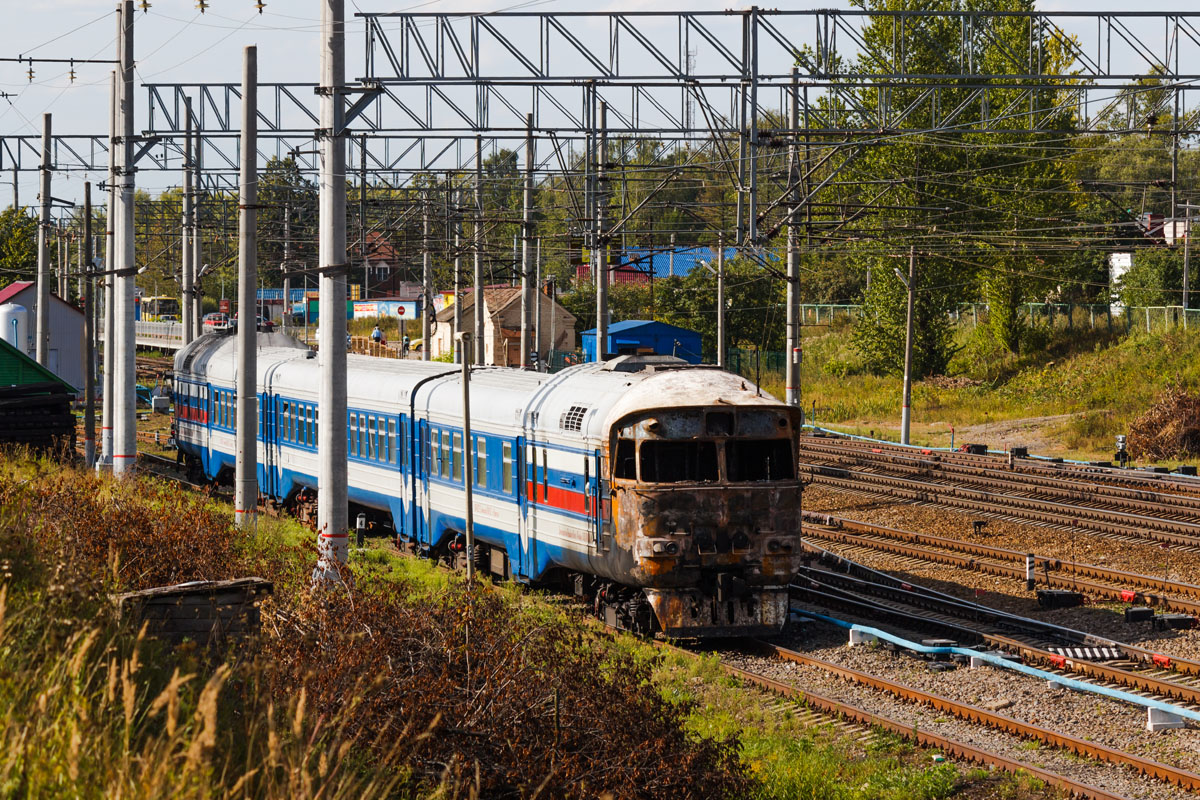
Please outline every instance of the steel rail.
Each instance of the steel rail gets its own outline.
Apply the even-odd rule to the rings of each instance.
[[[954,757],[975,763],[993,767],[1015,774],[1024,772],[1075,797],[1091,800],[1123,800],[1122,797],[1095,786],[1032,764],[995,753],[930,732],[848,703],[831,698],[761,674],[722,662],[721,667],[724,672],[749,684],[802,703],[806,706],[833,717],[840,717],[859,725],[882,729],[923,746],[941,750]],[[694,659],[699,657],[697,653],[663,642],[654,642],[658,647]],[[764,643],[754,642],[755,646],[774,647]]]
[[[780,646],[757,640],[755,645],[763,652],[796,663],[821,669],[845,680],[887,693],[908,701],[922,704],[964,720],[1032,739],[1093,759],[1119,765],[1132,767],[1142,774],[1189,790],[1200,789],[1200,775],[1155,761],[1034,725],[989,710],[963,703],[913,687],[818,659]]]
[[[1017,622],[1023,619],[999,613],[966,614],[971,604],[948,602],[935,595],[918,593],[915,587],[897,579],[898,587],[888,587],[827,572],[822,582],[810,578],[807,585],[795,584],[794,589],[810,597],[815,596],[838,605],[846,606],[872,617],[882,614],[890,616],[899,624],[912,626],[915,621],[949,632],[965,641],[977,641],[1012,651],[1014,647],[1028,648],[1030,655],[1061,669],[1069,662],[1095,664],[1050,651],[1033,643],[1057,639],[1073,647],[1104,647],[1119,652],[1132,662],[1149,670],[1174,672],[1192,677],[1200,676],[1200,662],[1155,652],[1142,647],[1073,630],[1039,620],[1023,620],[1028,623],[1022,631]],[[1098,671],[1092,676],[1200,703],[1200,693],[1193,695],[1196,686],[1163,680],[1160,676],[1139,674],[1115,665],[1105,665],[1109,672]],[[1035,641],[1023,641],[1005,633],[1001,628],[1018,628],[1019,634]],[[830,582],[851,583],[851,588],[834,587]],[[985,616],[990,629],[980,626]]]
[[[1027,554],[1023,552],[966,541],[903,530],[819,512],[803,511],[802,516],[805,520],[829,527],[923,544],[999,560],[1023,562]],[[1107,580],[1200,598],[1200,585],[1182,582],[1170,581],[1154,576],[1054,558],[1034,556],[1044,570],[1059,570],[1086,577]],[[1145,597],[1158,597],[1144,593]]]
[[[856,490],[972,511],[985,511],[1012,518],[1059,525],[1068,529],[1082,529],[1128,537],[1133,540],[1141,539],[1200,548],[1200,524],[1196,524],[1143,517],[1122,512],[1103,510],[1023,497],[993,493],[964,487],[947,487],[910,479],[857,472],[844,468],[800,463],[800,472],[808,474],[813,482],[837,486],[850,487]]]
[[[960,555],[868,536],[861,536],[841,531],[810,527],[802,527],[802,535],[810,538],[856,546],[978,572],[1021,580],[1026,578],[1024,565],[1003,563],[985,556]],[[1053,576],[1047,568],[1039,580],[1050,588],[1083,590],[1094,596],[1131,603],[1158,605],[1171,610],[1200,616],[1200,600],[1190,600],[1133,589],[1125,589],[1095,582],[1073,574],[1068,577]],[[1014,552],[1009,561],[1024,560],[1024,556]],[[1043,559],[1038,562],[1048,567],[1055,561]]]
[[[1123,485],[1132,488],[1145,487],[1154,492],[1165,487],[1194,496],[1200,496],[1200,480],[1174,474],[1146,472],[1116,467],[1058,462],[1027,457],[1014,457],[1012,471],[1054,478],[1067,477],[1094,483]],[[889,443],[859,441],[841,437],[824,435],[807,435],[800,438],[801,450],[809,443],[836,443],[843,446],[876,453],[918,453],[959,464],[989,467],[996,465],[1002,457],[995,454],[981,455],[930,448],[919,448]]]
[[[853,462],[860,466],[886,464],[887,470],[930,477],[940,472],[946,480],[996,487],[1010,487],[1015,490],[1035,492],[1061,499],[1092,503],[1099,502],[1122,509],[1129,509],[1138,512],[1158,512],[1166,515],[1184,514],[1194,520],[1200,519],[1200,497],[1168,494],[1162,492],[1084,482],[1073,478],[1052,478],[1016,473],[991,467],[958,464],[939,460],[938,456],[920,457],[902,454],[864,452],[861,448],[850,448],[826,445],[802,445],[801,453],[819,453],[836,456],[839,463]]]

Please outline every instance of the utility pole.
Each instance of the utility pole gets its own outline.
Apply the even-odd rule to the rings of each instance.
[[[463,235],[461,216],[458,212],[459,203],[455,202],[455,209],[456,216],[454,238],[454,297],[453,318],[454,334],[453,345],[455,349],[455,362],[469,363],[472,354],[463,351],[463,346],[469,346],[470,342],[469,336],[461,341],[457,338],[462,331],[462,303],[461,272],[462,264],[461,253],[462,233]]]
[[[520,366],[526,370],[530,365],[530,329],[532,321],[531,261],[532,257],[532,210],[533,174],[535,163],[533,131],[533,113],[527,113],[526,120],[525,171],[523,197],[523,217],[521,237],[521,305]]]
[[[91,187],[91,182],[84,182],[84,230],[82,248],[84,265],[82,270],[83,282],[85,358],[84,468],[91,468],[95,461],[96,451],[95,410],[95,389],[96,359],[94,334],[96,317],[93,269]]]
[[[43,116],[42,143],[42,160],[40,168],[40,223],[38,229],[38,263],[36,287],[35,346],[35,356],[38,363],[44,367],[49,366],[49,345],[50,341],[49,322],[50,295],[49,236],[51,205],[51,173],[52,123],[50,114],[46,112]]]
[[[723,232],[719,232],[717,239],[717,338],[717,367],[726,368],[727,352],[725,314],[726,316],[725,302],[724,243]]]
[[[549,372],[552,351],[556,350],[556,311],[555,307],[556,297],[556,293],[554,288],[555,276],[550,274],[548,281],[550,302],[549,321],[549,345],[547,349],[547,356],[546,371]]]
[[[193,340],[195,327],[192,321],[193,306],[192,301],[194,274],[193,253],[190,239],[192,228],[192,138],[193,129],[190,98],[185,98],[185,130],[184,149],[181,240],[182,298],[181,316],[182,328],[182,341],[185,346]]]
[[[482,174],[482,136],[476,136],[476,142],[474,199],[473,250],[474,335],[475,351],[475,364],[484,365],[486,356],[484,331],[485,325],[482,254],[484,244],[483,233]]]
[[[246,46],[244,50],[239,201],[238,300],[237,354],[238,360],[236,411],[236,442],[234,518],[237,527],[253,531],[255,527],[258,496],[257,467],[257,306],[256,299],[257,277],[257,100],[257,52],[255,46]]]
[[[370,264],[367,248],[367,226],[366,222],[367,192],[366,184],[367,178],[367,137],[365,133],[360,136],[360,186],[359,209],[360,247],[363,260],[364,276],[362,299],[367,300],[369,296]]]
[[[195,132],[195,151],[192,163],[193,177],[193,190],[195,194],[191,203],[192,223],[193,228],[191,243],[193,250],[192,258],[193,270],[193,291],[190,300],[192,307],[191,317],[193,328],[192,336],[193,340],[203,335],[202,288],[198,276],[203,267],[202,254],[202,230],[200,220],[200,206],[199,199],[202,193],[201,172],[203,138],[197,124]]]
[[[1190,272],[1190,243],[1192,226],[1191,217],[1193,205],[1189,203],[1186,206],[1185,237],[1183,271],[1183,292],[1182,301],[1184,313],[1185,327],[1187,323],[1187,311],[1189,307]]]
[[[323,0],[321,34],[320,149],[319,244],[320,291],[319,308],[320,323],[319,354],[321,375],[318,435],[319,468],[318,479],[318,562],[313,581],[340,583],[348,555],[347,439],[346,302],[346,153],[344,130],[345,35],[344,0]]]
[[[283,262],[280,267],[283,274],[283,312],[281,320],[283,332],[287,333],[290,327],[292,312],[292,306],[290,286],[291,251],[290,208],[290,203],[285,201],[283,222],[284,232],[284,247]],[[304,313],[307,318],[307,306]]]
[[[135,472],[137,454],[136,437],[136,383],[134,298],[135,286],[135,195],[133,80],[134,58],[134,17],[133,0],[124,0],[120,16],[119,59],[119,142],[114,142],[117,156],[119,188],[117,193],[118,213],[115,226],[117,245],[115,272],[115,305],[116,325],[114,387],[114,438],[113,475],[131,475]]]
[[[915,247],[910,245],[908,277],[906,281],[897,268],[896,273],[907,290],[907,307],[902,412],[901,427],[901,443],[906,445],[910,443],[911,403],[911,387],[913,344],[914,310],[915,300]]]
[[[800,189],[800,168],[798,146],[795,132],[799,125],[799,71],[793,66],[789,126],[793,132],[789,152],[789,165],[788,180],[791,187],[791,206],[788,213],[787,240],[786,335],[785,395],[788,405],[800,406],[799,372],[801,351],[801,330],[798,312],[799,268],[799,247],[797,229],[801,198]]]
[[[594,214],[595,218],[593,240],[592,262],[596,271],[596,306],[597,310],[596,335],[596,362],[604,362],[607,354],[608,318],[608,283],[609,279],[607,257],[597,257],[603,247],[606,253],[607,234],[604,230],[607,180],[605,166],[607,159],[607,138],[606,131],[607,103],[603,101],[599,103],[595,151],[596,163],[595,169]]]
[[[541,297],[543,293],[541,277],[541,238],[537,237],[534,261],[535,278],[533,285],[533,316],[534,314],[532,337],[534,350],[537,355],[535,366],[539,371],[543,371],[545,365],[541,353],[541,335],[542,331],[541,316],[542,301]]]
[[[471,334],[463,331],[459,336],[460,342],[457,350],[464,354],[461,363],[461,378],[462,388],[464,457],[465,465],[464,475],[465,515],[464,521],[466,545],[467,573],[469,584],[474,578],[473,490],[475,466],[476,448],[472,438],[470,403],[470,373],[471,369],[469,357]]]
[[[114,152],[115,147],[110,146],[107,190],[105,260],[105,273],[103,277],[104,308],[105,318],[103,346],[103,378],[102,401],[101,458],[98,466],[111,468],[113,451],[113,416],[115,408],[113,400],[114,381],[115,319],[115,277],[113,273],[115,261],[115,206],[117,174]],[[110,74],[110,141],[115,141],[117,134],[118,83],[116,70]]]
[[[422,361],[430,361],[433,305],[433,279],[428,196],[423,192],[421,197],[422,207],[422,306],[421,310],[422,324]]]

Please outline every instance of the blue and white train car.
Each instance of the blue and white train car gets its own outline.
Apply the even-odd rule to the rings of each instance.
[[[780,630],[788,617],[787,586],[799,567],[800,487],[795,468],[798,413],[730,373],[661,357],[629,357],[579,365],[554,375],[491,367],[474,368],[471,377],[471,442],[464,441],[460,368],[455,365],[348,356],[348,479],[350,504],[393,526],[399,542],[433,557],[462,558],[467,458],[472,459],[476,563],[485,570],[522,581],[565,584],[593,601],[597,610],[613,625],[680,636],[746,635]],[[309,509],[316,495],[319,364],[313,352],[282,334],[258,334],[258,476],[261,493],[283,505]],[[215,481],[231,480],[234,466],[236,338],[213,333],[188,345],[176,356],[176,440],[190,467]]]

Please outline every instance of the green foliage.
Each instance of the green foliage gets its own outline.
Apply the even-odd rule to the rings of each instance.
[[[1122,303],[1128,306],[1149,306],[1182,305],[1183,253],[1167,248],[1144,247],[1135,253],[1132,267],[1120,278],[1118,293]]]
[[[0,271],[5,283],[17,280],[32,280],[36,277],[37,263],[37,220],[22,209],[10,207],[0,213]]]

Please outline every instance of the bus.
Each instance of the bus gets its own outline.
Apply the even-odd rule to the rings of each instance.
[[[144,321],[165,321],[176,322],[180,320],[181,303],[179,297],[165,296],[142,297],[136,307],[137,311],[135,318]]]

